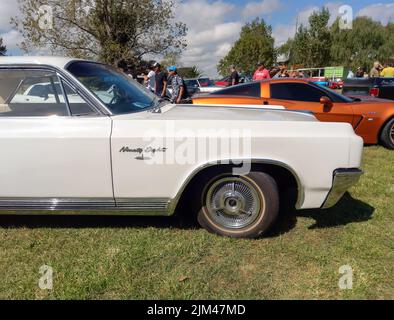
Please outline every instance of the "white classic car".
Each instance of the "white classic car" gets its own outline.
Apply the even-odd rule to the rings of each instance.
[[[322,123],[309,113],[284,110],[280,107],[259,107],[172,105],[142,89],[126,76],[109,66],[94,62],[66,58],[44,57],[0,57],[0,207],[3,213],[42,214],[83,214],[172,215],[180,208],[184,208],[180,214],[190,215],[195,214],[200,224],[211,232],[233,237],[257,237],[268,230],[277,217],[280,205],[287,204],[294,205],[297,209],[326,208],[333,206],[350,186],[356,183],[361,174],[360,170],[363,142],[354,132],[350,125],[342,123]]]

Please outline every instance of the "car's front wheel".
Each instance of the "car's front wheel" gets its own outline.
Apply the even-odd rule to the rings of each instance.
[[[229,175],[219,176],[210,181],[206,186],[202,194],[201,205],[201,209],[198,214],[198,220],[199,224],[210,232],[225,236],[237,238],[255,238],[260,236],[266,232],[271,226],[277,217],[279,210],[279,197],[277,184],[273,178],[267,174],[260,172],[252,172],[246,176],[235,176]]]
[[[383,145],[384,146],[389,149],[394,149],[394,118],[393,118],[386,124],[382,131],[381,136],[381,141]]]

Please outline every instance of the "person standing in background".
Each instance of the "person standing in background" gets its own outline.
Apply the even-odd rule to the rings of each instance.
[[[380,77],[394,77],[394,70],[393,63],[388,63],[387,65],[382,71],[380,75],[382,76]]]
[[[172,95],[171,99],[172,103],[180,104],[182,101],[182,99],[186,99],[188,96],[187,88],[182,77],[177,73],[177,67],[175,66],[170,66],[168,69],[170,82],[172,87]]]
[[[230,86],[234,86],[239,84],[239,75],[234,65],[231,65],[230,68],[231,75],[230,76]]]
[[[153,64],[153,68],[155,72],[155,87],[154,92],[157,96],[162,97],[162,98],[166,96],[167,86],[167,75],[163,70],[162,72],[161,65],[157,62]]]
[[[383,68],[380,63],[381,62],[378,61],[374,62],[374,63],[373,67],[370,72],[370,76],[371,78],[380,77],[380,72],[381,72]]]
[[[259,62],[258,64],[258,68],[255,72],[253,76],[253,81],[268,79],[270,79],[270,74],[268,70],[265,67],[263,62]]]
[[[349,70],[347,77],[347,79],[355,78],[353,77],[355,76],[352,70]]]
[[[149,71],[146,78],[146,85],[147,89],[153,92],[155,91],[155,79],[156,75],[155,71],[154,71],[152,66],[150,66],[149,69]]]
[[[358,78],[363,78],[365,73],[364,69],[360,67],[359,67],[356,72],[356,73],[355,77]]]

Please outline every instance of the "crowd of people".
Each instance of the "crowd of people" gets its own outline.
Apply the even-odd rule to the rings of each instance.
[[[305,78],[304,72],[293,70],[294,71],[289,71],[286,66],[282,65],[278,65],[271,68],[268,70],[263,62],[257,62],[257,68],[253,75],[252,80],[255,81],[274,78]],[[235,85],[239,83],[240,75],[233,64],[230,68],[230,85]]]
[[[266,68],[263,62],[259,62],[253,76],[253,81],[268,79],[273,78],[306,78],[309,76],[304,74],[304,72],[296,70],[288,70],[286,66],[283,65],[279,66],[275,66],[269,69]],[[389,77],[394,77],[394,63],[386,63],[384,67],[379,61],[376,61],[373,66],[369,73],[365,71],[365,69],[361,67],[357,69],[355,74],[352,70],[349,70],[347,78]],[[231,66],[230,69],[231,74],[230,77],[230,85],[238,84],[239,76],[238,72],[236,70],[235,66]]]
[[[180,103],[189,97],[187,87],[183,78],[178,73],[177,67],[173,65],[167,68],[167,70],[163,69],[159,62],[154,62],[139,74],[137,74],[130,69],[121,64],[118,64],[118,68],[124,72],[129,76],[142,84],[150,91],[161,98],[169,98],[172,103]],[[171,91],[167,90],[171,86]]]
[[[348,78],[363,78],[390,77],[394,77],[394,67],[393,63],[386,63],[384,67],[379,61],[375,61],[377,62],[374,62],[373,66],[369,73],[364,69],[365,68],[360,67],[357,69],[355,74],[350,70],[348,74]]]
[[[180,103],[189,97],[187,87],[183,78],[178,74],[178,70],[176,66],[169,66],[166,71],[158,62],[154,62],[143,72],[139,75],[136,75],[122,65],[117,66],[131,77],[142,80],[140,82],[149,90],[161,98],[166,98],[169,94],[171,102],[176,103]],[[258,62],[252,80],[255,81],[274,78],[304,78],[308,77],[302,71],[292,70],[288,70],[286,66],[282,65],[278,65],[268,69],[263,62]],[[363,67],[358,68],[354,74],[350,69],[347,78],[390,77],[394,77],[394,67],[392,63],[388,63],[384,66],[377,60],[368,74]],[[229,69],[230,73],[229,80],[229,86],[239,85],[241,77],[235,65],[231,65]],[[167,89],[171,87],[171,92]]]

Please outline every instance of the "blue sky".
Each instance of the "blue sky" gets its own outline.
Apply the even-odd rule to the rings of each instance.
[[[177,4],[175,8],[176,19],[185,22],[188,26],[189,30],[187,38],[188,46],[181,59],[181,64],[185,66],[196,65],[208,76],[216,76],[216,66],[218,62],[230,49],[232,45],[237,38],[242,27],[245,23],[257,17],[261,17],[273,27],[273,34],[278,46],[294,35],[297,18],[300,23],[306,23],[309,15],[315,10],[325,6],[330,10],[333,21],[339,14],[339,8],[344,5],[348,5],[352,7],[354,17],[361,16],[368,16],[385,24],[390,21],[394,22],[394,1],[380,0],[374,3],[369,0],[349,0],[345,1],[335,0],[330,1],[314,0],[297,0],[293,1],[285,0],[175,0]],[[0,17],[0,34],[7,46],[11,55],[20,53],[17,46],[22,39],[19,33],[11,28],[9,24],[10,17],[18,15],[17,0],[0,0],[0,6],[2,13]]]

